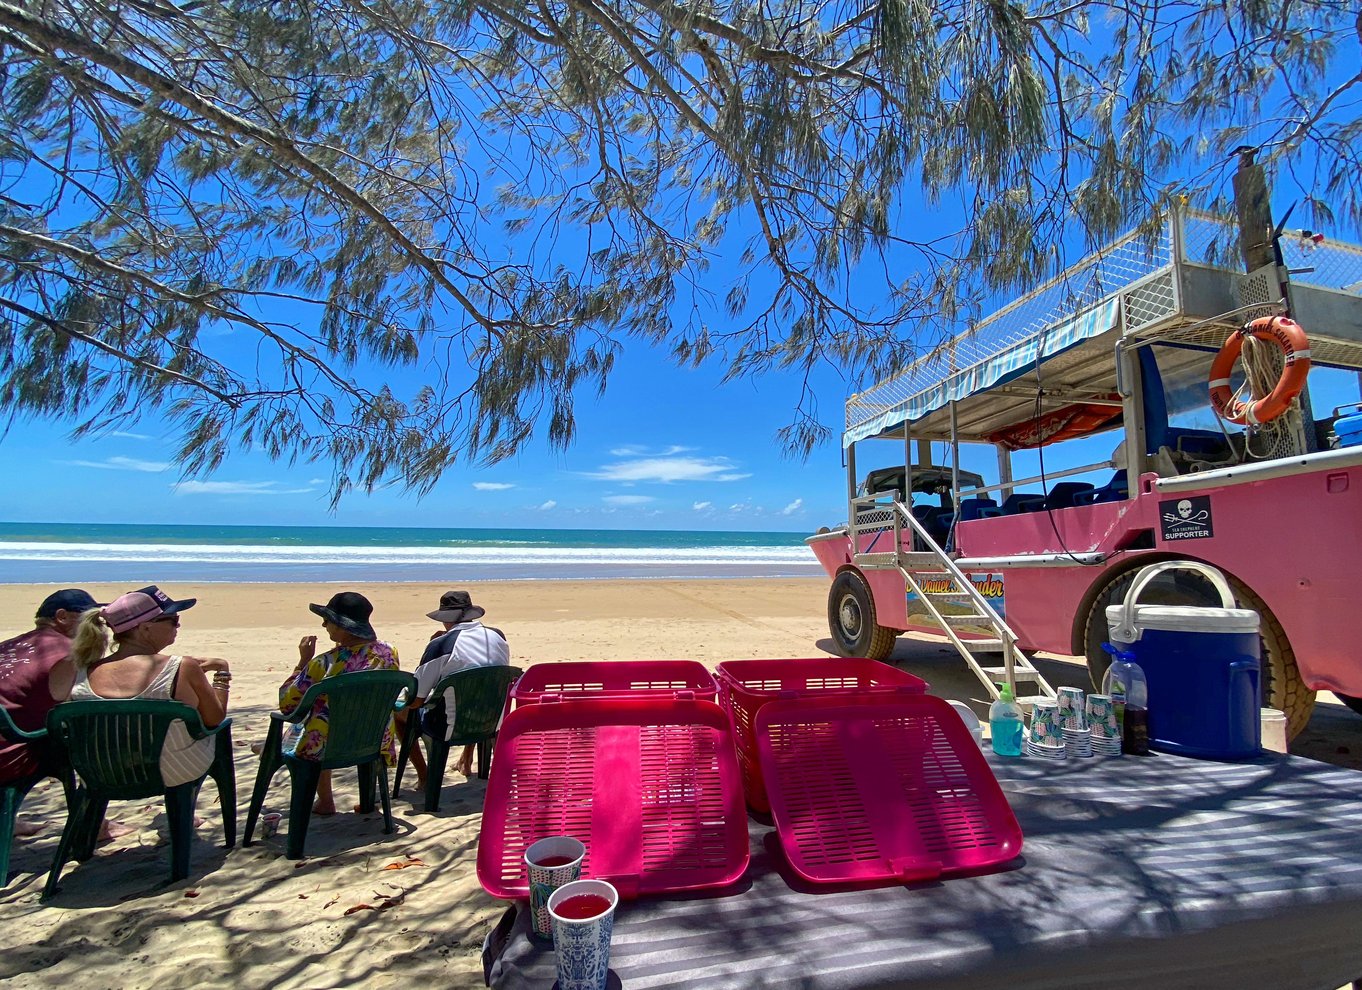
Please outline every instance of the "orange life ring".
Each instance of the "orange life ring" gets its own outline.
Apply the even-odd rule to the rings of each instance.
[[[1213,361],[1209,375],[1210,400],[1214,410],[1224,419],[1241,425],[1254,425],[1271,421],[1285,412],[1304,386],[1311,363],[1311,352],[1309,342],[1302,328],[1287,316],[1258,318],[1230,335]],[[1284,354],[1284,366],[1282,375],[1269,395],[1253,402],[1245,403],[1235,399],[1230,387],[1230,373],[1239,358],[1245,337],[1275,342]]]

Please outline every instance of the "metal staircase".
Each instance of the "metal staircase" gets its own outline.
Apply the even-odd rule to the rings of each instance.
[[[854,563],[863,570],[897,570],[904,578],[907,591],[914,592],[993,699],[1000,697],[997,682],[1009,684],[1018,704],[1028,711],[1036,701],[1055,699],[1056,693],[1016,644],[1017,637],[946,552],[933,539],[903,503],[893,496],[881,494],[852,499],[849,528]],[[963,639],[955,628],[971,626],[992,630],[992,637]],[[903,549],[904,530],[914,535],[911,545],[926,549],[910,551]],[[867,537],[865,552],[854,552],[862,543],[861,537]],[[892,543],[885,544],[892,533]]]

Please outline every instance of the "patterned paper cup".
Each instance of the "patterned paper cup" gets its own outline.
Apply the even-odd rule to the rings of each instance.
[[[1057,703],[1061,728],[1086,730],[1088,724],[1085,709],[1085,697],[1083,689],[1075,687],[1059,687],[1057,691]]]
[[[1089,694],[1086,700],[1086,711],[1091,733],[1094,737],[1111,740],[1120,740],[1121,732],[1111,696],[1099,694]]]
[[[565,836],[555,836],[539,840],[528,847],[525,854],[529,885],[532,933],[543,938],[551,937],[551,924],[547,905],[551,895],[564,885],[580,879],[585,847],[579,840]]]
[[[547,899],[556,957],[557,990],[606,990],[614,914],[619,898],[617,890],[608,882],[597,880],[579,880],[563,885]]]
[[[1042,700],[1034,703],[1030,731],[1030,738],[1033,743],[1041,745],[1063,745],[1063,740],[1058,719],[1058,707],[1055,701]]]

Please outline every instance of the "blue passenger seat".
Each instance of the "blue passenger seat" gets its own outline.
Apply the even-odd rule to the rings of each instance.
[[[1072,500],[1074,505],[1087,505],[1121,501],[1128,497],[1127,471],[1123,469],[1115,472],[1107,484],[1091,491],[1077,493]]]

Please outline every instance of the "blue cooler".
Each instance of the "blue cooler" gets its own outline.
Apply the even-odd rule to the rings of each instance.
[[[1131,652],[1147,678],[1150,746],[1156,750],[1196,757],[1227,760],[1252,758],[1260,751],[1260,653],[1259,616],[1255,611],[1236,608],[1231,590],[1220,572],[1205,564],[1187,561],[1170,561],[1145,567],[1137,576],[1123,604],[1106,608],[1111,643],[1118,649]],[[1157,574],[1182,568],[1205,575],[1221,594],[1223,608],[1136,604],[1139,594]]]

